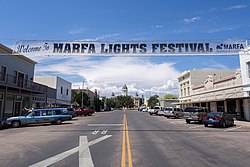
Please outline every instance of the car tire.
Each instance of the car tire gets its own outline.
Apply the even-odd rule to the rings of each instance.
[[[57,119],[56,122],[57,125],[62,124],[62,120],[61,119]]]
[[[188,120],[185,121],[187,122],[185,123],[190,124],[190,121]]]
[[[149,114],[152,115],[152,113]]]
[[[17,128],[20,127],[21,123],[18,121],[13,121],[11,124],[13,128]]]
[[[226,128],[226,122],[224,121],[223,120],[221,124],[222,128]]]
[[[167,118],[170,118],[168,115]]]
[[[208,124],[204,124],[205,127],[208,127]]]
[[[175,114],[175,118],[178,119],[179,117],[178,113],[176,116]]]

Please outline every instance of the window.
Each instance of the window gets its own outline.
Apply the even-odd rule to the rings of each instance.
[[[68,88],[66,91],[66,95],[68,95]]]
[[[15,69],[14,72],[13,83],[17,83],[17,77],[18,73]]]
[[[1,66],[1,72],[0,75],[1,73],[0,78],[1,81],[5,81],[6,77],[7,67],[3,66]]]
[[[63,94],[63,87],[61,87],[61,94]]]
[[[250,79],[250,62],[248,62],[246,63],[247,67],[247,74]]]
[[[25,74],[25,78],[24,85],[27,86],[28,84],[28,76],[29,75]]]

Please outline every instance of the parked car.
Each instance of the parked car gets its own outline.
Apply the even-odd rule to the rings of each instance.
[[[160,107],[160,109],[157,114],[157,115],[162,116],[166,115],[165,114],[165,110],[164,107]]]
[[[43,123],[60,124],[64,121],[71,120],[72,118],[71,114],[68,112],[67,108],[49,108],[45,109],[36,109],[32,110],[24,115],[25,116],[12,117],[5,119],[3,122],[4,125],[9,125],[15,128],[17,128],[23,125],[34,124]]]
[[[184,110],[184,116],[182,117],[186,118],[186,123],[190,123],[191,121],[195,122],[202,123],[203,115],[204,117],[207,113],[207,112],[206,108],[200,107],[186,107]]]
[[[161,109],[161,107],[159,106],[154,106],[152,109],[148,109],[149,114],[151,115],[155,114],[156,116]]]
[[[165,112],[165,116],[168,118],[172,117],[177,118],[183,117],[184,115],[184,113],[182,109],[178,108],[175,108],[169,107],[167,108],[166,108]]]
[[[203,118],[202,122],[206,128],[209,124],[214,125],[219,125],[223,127],[224,128],[228,126],[232,126],[234,125],[234,121],[233,116],[228,114],[224,112],[212,112],[208,113],[205,117],[204,115]]]
[[[91,116],[94,112],[95,114],[95,110],[91,109],[78,108],[80,109],[76,110],[75,109],[75,114],[78,116],[83,116],[81,115],[88,116],[86,115]]]
[[[76,117],[75,110],[72,108],[67,108],[68,113],[71,114],[72,118]]]

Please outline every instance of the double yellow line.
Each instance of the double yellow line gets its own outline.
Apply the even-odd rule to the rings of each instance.
[[[122,154],[121,167],[126,167],[126,144],[127,146],[127,150],[128,162],[128,166],[131,167],[133,166],[132,161],[132,157],[130,145],[130,141],[129,137],[128,128],[126,115],[124,112],[123,119],[123,131],[122,146]]]

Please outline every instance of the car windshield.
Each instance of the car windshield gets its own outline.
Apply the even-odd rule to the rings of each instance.
[[[32,116],[32,112],[28,112],[23,116],[27,117],[28,116]]]
[[[211,112],[206,115],[212,117],[217,116],[222,116],[223,113],[221,112]]]

